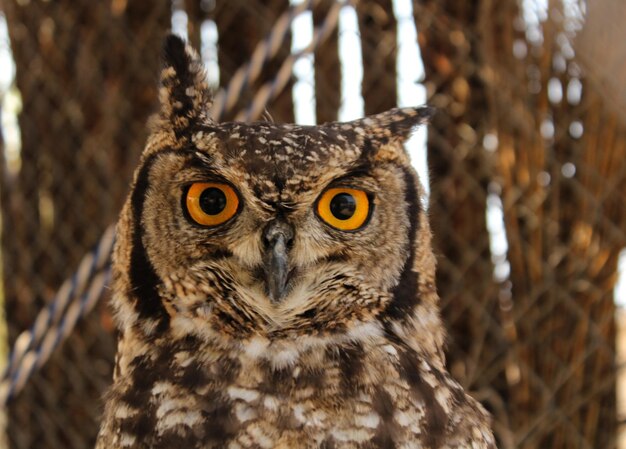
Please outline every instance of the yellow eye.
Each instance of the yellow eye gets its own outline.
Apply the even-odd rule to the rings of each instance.
[[[330,188],[324,192],[318,200],[317,205],[317,214],[323,221],[335,228],[340,230],[347,231],[355,230],[363,226],[368,218],[370,209],[368,196],[364,191],[350,188]]]
[[[232,187],[224,183],[212,182],[198,182],[191,185],[186,193],[185,204],[187,210],[192,219],[197,223],[204,226],[216,226],[224,223],[234,216],[238,210],[239,204],[239,199],[237,194]]]

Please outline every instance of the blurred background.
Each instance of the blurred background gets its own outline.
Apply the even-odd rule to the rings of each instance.
[[[0,382],[0,448],[89,448],[94,443],[105,390],[111,381],[116,332],[107,305],[106,279],[110,234],[101,235],[116,218],[146,137],[145,122],[155,108],[161,42],[168,29],[186,37],[201,52],[214,88],[224,89],[214,113],[223,120],[272,118],[278,122],[316,123],[351,119],[395,107],[428,103],[440,110],[427,130],[419,130],[407,146],[428,190],[443,317],[449,331],[448,366],[453,375],[493,414],[499,448],[626,448],[622,429],[626,411],[626,389],[622,374],[626,344],[623,306],[626,302],[626,3],[621,0],[369,0],[340,3],[333,0],[101,0],[0,0],[0,158],[1,278],[0,363],[6,370]]]

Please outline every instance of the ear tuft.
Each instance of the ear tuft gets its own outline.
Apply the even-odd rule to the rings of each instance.
[[[404,141],[408,139],[417,126],[427,123],[436,111],[433,107],[420,107],[398,108],[367,117],[361,120],[362,123],[369,133],[380,138],[387,138],[393,141]]]
[[[161,86],[159,94],[161,106],[160,116],[162,124],[171,128],[179,135],[200,120],[208,120],[208,110],[211,105],[211,96],[204,68],[198,55],[194,49],[188,45],[178,36],[172,34],[166,37],[163,46],[163,67],[161,73]]]
[[[162,57],[165,69],[172,67],[175,73],[179,79],[183,79],[189,77],[189,67],[193,62],[189,57],[185,50],[185,43],[181,37],[170,33],[165,39],[163,46]]]
[[[325,125],[341,132],[351,133],[358,145],[362,145],[363,157],[375,159],[400,159],[409,162],[409,156],[403,144],[410,136],[417,126],[427,123],[434,114],[435,109],[427,106],[425,107],[395,108],[378,114],[368,116],[364,118],[348,122],[332,122]]]
[[[434,114],[435,109],[428,106],[424,107],[395,108],[378,114],[368,116],[364,118],[345,123],[335,122],[327,125],[345,130],[351,130],[362,136],[375,140],[382,144],[389,142],[403,142],[409,138],[411,134],[417,126],[427,123]]]

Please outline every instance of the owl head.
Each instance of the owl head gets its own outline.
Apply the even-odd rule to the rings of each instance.
[[[151,123],[151,133],[136,172],[132,188],[118,224],[118,238],[114,257],[115,305],[120,328],[148,339],[193,337],[212,342],[239,342],[258,337],[272,340],[291,337],[348,338],[385,333],[399,335],[415,332],[433,335],[440,333],[429,227],[422,200],[423,190],[402,144],[416,127],[430,116],[427,108],[396,109],[352,122],[307,126],[267,123],[213,122],[209,117],[211,96],[201,63],[194,51],[173,35],[166,40],[160,90],[160,110]]]

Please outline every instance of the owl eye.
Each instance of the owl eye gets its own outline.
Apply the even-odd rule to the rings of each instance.
[[[369,215],[370,208],[368,196],[365,191],[351,188],[330,188],[323,193],[318,200],[316,208],[318,216],[325,222],[334,228],[345,231],[352,231],[361,228],[365,223]]]
[[[239,207],[239,197],[232,187],[227,184],[214,182],[198,182],[191,185],[187,191],[185,198],[185,206],[192,219],[198,224],[205,226],[216,226],[224,223],[234,216],[237,212]]]

